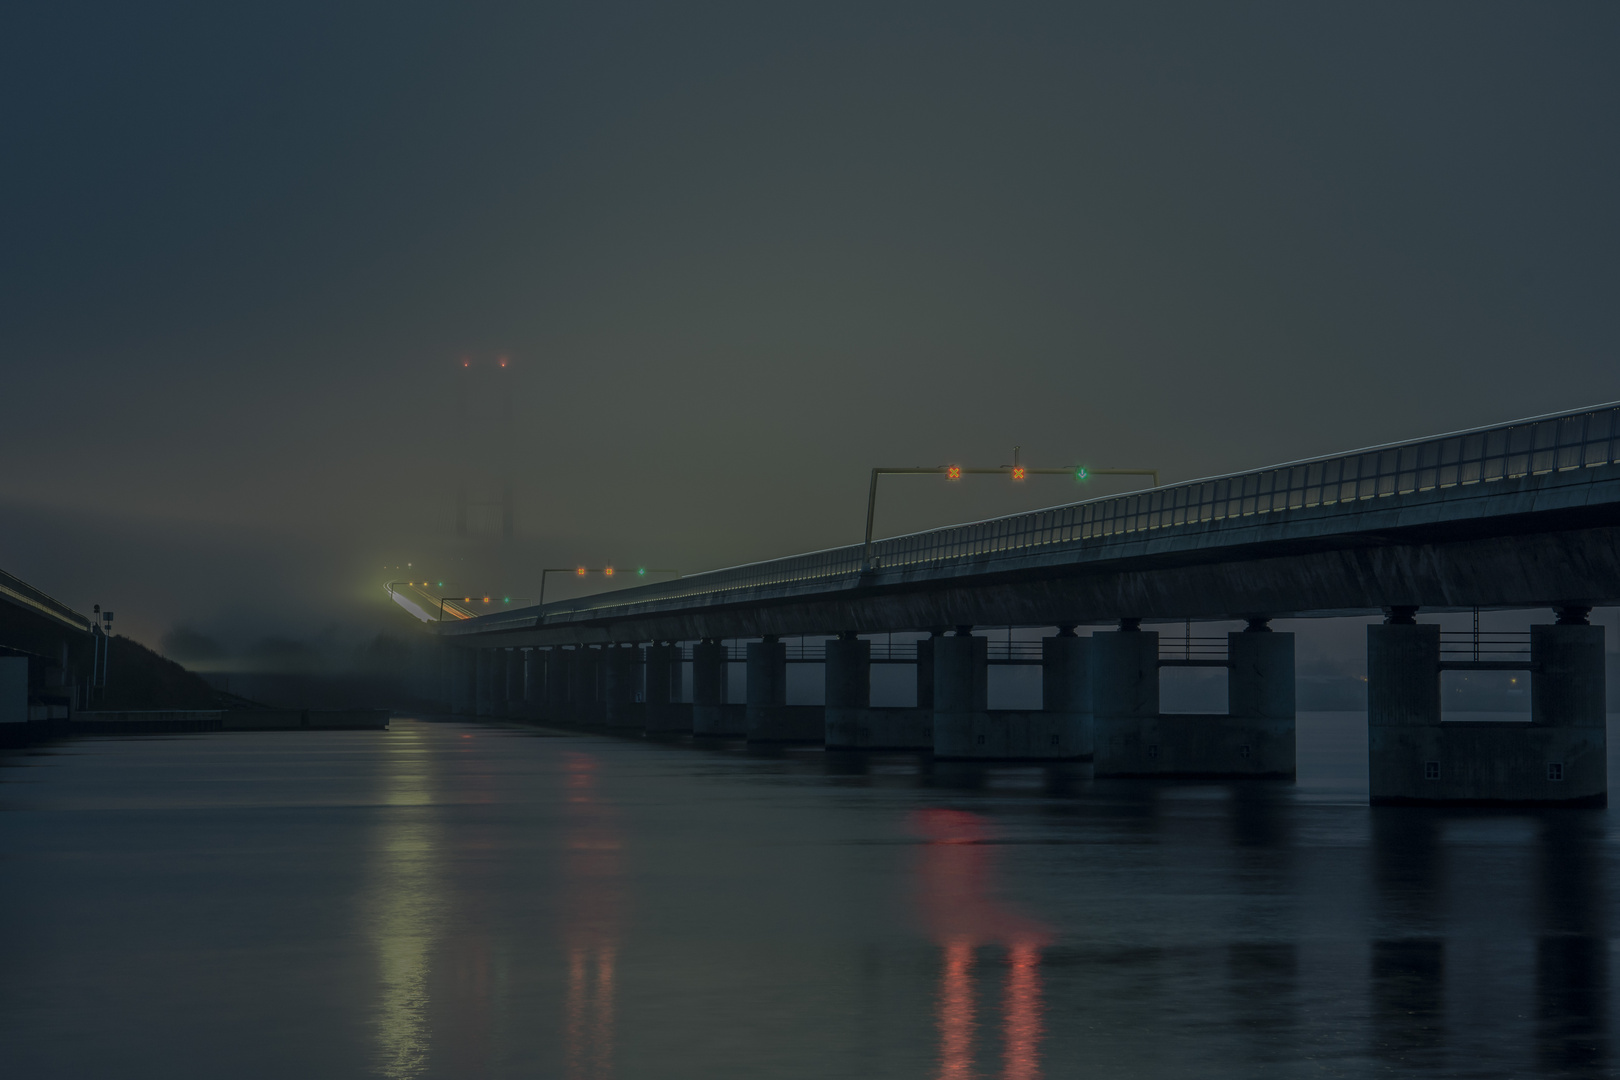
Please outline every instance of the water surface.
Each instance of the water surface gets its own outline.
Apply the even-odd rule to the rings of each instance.
[[[389,732],[287,732],[80,740],[0,759],[0,1028],[5,1077],[919,1077],[1612,1076],[1611,918],[1617,845],[1608,811],[1371,810],[1366,804],[1365,719],[1352,713],[1301,716],[1299,783],[1094,781],[1088,766],[972,768],[905,755],[771,754],[480,725],[395,720]]]

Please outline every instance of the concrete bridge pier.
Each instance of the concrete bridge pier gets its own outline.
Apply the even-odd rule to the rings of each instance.
[[[477,717],[490,717],[495,715],[495,708],[497,677],[497,650],[486,648],[476,650],[475,667],[475,694],[473,715]]]
[[[928,666],[929,687],[926,704],[915,707],[871,707],[870,702],[871,643],[849,632],[827,643],[825,654],[825,737],[828,748],[888,750],[931,750],[933,745],[932,664]]]
[[[1097,776],[1155,774],[1160,771],[1161,747],[1159,730],[1158,633],[1141,631],[1137,620],[1128,620],[1119,631],[1098,631],[1091,636],[1091,648],[1095,771]]]
[[[1159,711],[1158,633],[1141,631],[1136,620],[1122,620],[1122,630],[1093,634],[1092,661],[1096,775],[1101,776],[1214,777],[1293,777],[1295,769],[1294,635],[1271,632],[1263,619],[1254,619],[1247,630],[1228,634],[1227,660],[1210,662],[1228,669],[1228,710],[1226,714],[1166,714]]]
[[[601,651],[601,662],[604,705],[604,723],[611,730],[639,730],[643,725],[642,708],[637,699],[639,668],[638,646],[626,643],[609,647]]]
[[[950,636],[933,639],[934,688],[933,750],[938,758],[978,760],[1072,760],[1084,757],[1086,726],[1084,711],[990,710],[987,705],[988,643],[986,638],[971,636],[971,628],[963,626]],[[1061,689],[1057,702],[1071,710],[1080,705],[1085,689],[1084,660],[1088,642],[1074,637],[1042,654],[1053,659],[1052,682]]]
[[[723,642],[716,639],[706,639],[692,648],[693,701],[693,735],[713,737],[740,737],[747,735],[746,716],[743,706],[728,703],[729,655]]]
[[[987,639],[971,635],[971,626],[959,626],[953,635],[933,639],[933,749],[936,756],[944,758],[985,758],[989,725]]]
[[[856,748],[864,745],[863,735],[870,732],[862,723],[870,709],[870,642],[850,633],[843,633],[826,643],[824,657],[824,695],[825,743],[828,748]]]
[[[570,718],[570,707],[569,696],[571,689],[573,651],[554,646],[546,650],[546,677],[544,691],[543,719],[552,723],[567,723]]]
[[[677,646],[668,643],[654,644],[645,647],[645,689],[644,730],[650,734],[690,733],[693,729],[693,710],[691,705],[678,701],[680,670]]]
[[[475,695],[475,650],[453,647],[448,648],[448,689],[447,698],[452,715],[465,716],[473,714]]]
[[[934,704],[934,669],[935,643],[944,636],[944,631],[936,629],[931,632],[928,638],[918,640],[916,647],[916,706],[929,714],[930,722],[930,737],[929,742],[931,747],[931,721]]]
[[[1094,750],[1091,680],[1091,639],[1076,636],[1073,625],[1063,625],[1057,635],[1042,639],[1042,711],[1046,729],[1035,733],[1038,741],[1043,734],[1047,746],[1060,747],[1069,752],[1063,755],[1085,760],[1093,758]]]
[[[509,718],[521,718],[524,711],[524,677],[523,652],[516,648],[503,650],[504,686],[502,715]]]
[[[601,672],[602,649],[594,647],[576,648],[573,658],[570,691],[572,722],[586,726],[601,726],[604,721],[604,707],[599,692]]]
[[[1530,654],[1527,662],[1442,661],[1439,625],[1415,623],[1415,608],[1394,608],[1384,625],[1368,626],[1368,709],[1370,797],[1373,804],[1427,803],[1607,805],[1604,629],[1587,624],[1588,607],[1559,608],[1557,624],[1532,625]],[[1443,721],[1440,686],[1443,669],[1519,669],[1531,671],[1531,716],[1529,721]]]
[[[1228,715],[1221,720],[1219,740],[1209,751],[1209,759],[1217,772],[1231,771],[1237,774],[1292,778],[1296,773],[1296,679],[1294,634],[1270,631],[1266,620],[1251,620],[1246,631],[1228,633]],[[1234,746],[1237,760],[1231,761]]]
[[[547,651],[537,648],[527,648],[522,651],[523,708],[522,714],[525,719],[537,721],[543,718],[545,700]]]
[[[748,643],[746,653],[746,689],[745,710],[748,741],[767,743],[821,743],[825,734],[824,709],[813,706],[790,706],[786,704],[786,645],[773,635],[761,641]]]

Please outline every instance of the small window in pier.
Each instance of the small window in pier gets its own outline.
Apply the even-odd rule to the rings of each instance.
[[[1159,757],[1159,748],[1157,744],[1153,744],[1148,746],[1146,751],[1148,759],[1155,760]]]
[[[1547,779],[1550,781],[1562,781],[1564,778],[1564,770],[1563,763],[1559,762],[1547,763]]]
[[[1240,746],[1238,749],[1238,756],[1243,759],[1248,759],[1251,755],[1251,747],[1246,744]]]
[[[1436,780],[1440,778],[1440,763],[1437,761],[1428,761],[1424,763],[1424,776],[1426,780]]]

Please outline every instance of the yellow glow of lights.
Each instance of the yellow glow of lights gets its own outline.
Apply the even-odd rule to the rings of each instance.
[[[603,572],[605,576],[613,576],[614,572],[613,567],[606,567]]]

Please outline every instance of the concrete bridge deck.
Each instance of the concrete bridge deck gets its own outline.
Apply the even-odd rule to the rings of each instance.
[[[1436,609],[1591,606],[1620,598],[1620,406],[1610,404],[911,534],[875,542],[869,567],[858,544],[435,626],[456,644],[500,647],[927,629],[964,624],[1016,625],[1374,613],[1397,605]]]

